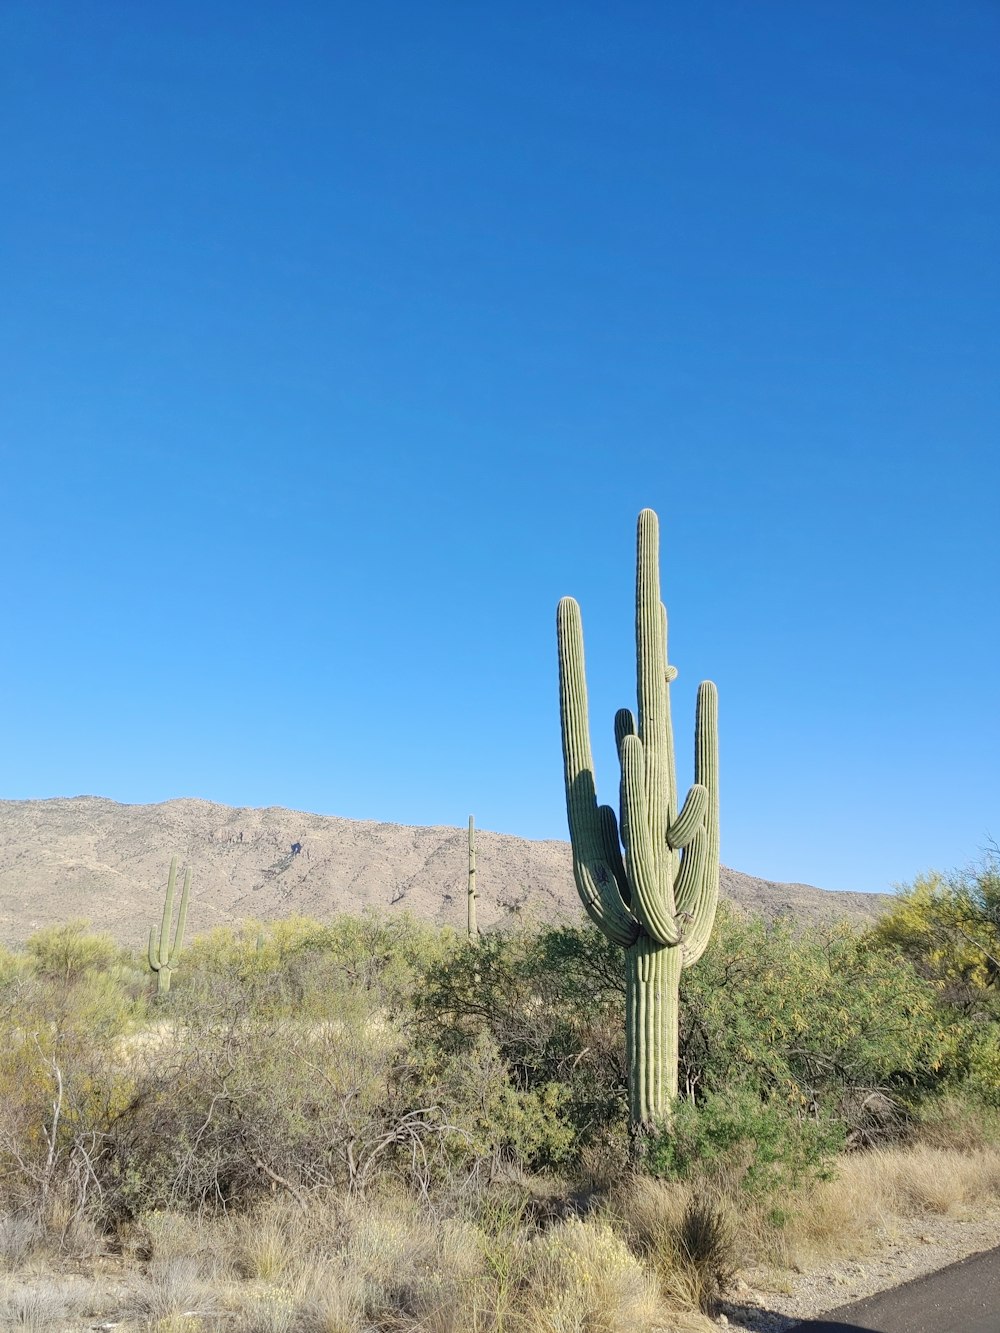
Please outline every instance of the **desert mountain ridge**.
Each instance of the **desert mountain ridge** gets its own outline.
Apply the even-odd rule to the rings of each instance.
[[[467,828],[408,826],[305,813],[281,808],[236,808],[188,797],[147,805],[130,805],[95,796],[0,802],[0,941],[17,945],[41,927],[80,917],[124,943],[140,944],[162,910],[167,871],[173,854],[193,872],[188,936],[218,925],[301,914],[325,920],[337,912],[407,912],[434,923],[466,927]],[[537,921],[580,920],[583,915],[574,883],[568,841],[538,841],[476,829],[479,923],[486,928],[515,914]],[[788,913],[799,920],[874,919],[889,901],[886,894],[829,892],[804,884],[779,884],[723,867],[721,894],[742,908],[771,918]]]

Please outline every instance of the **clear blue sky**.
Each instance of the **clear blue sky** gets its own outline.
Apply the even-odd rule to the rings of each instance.
[[[1,658],[0,797],[100,794],[131,803],[187,796],[414,824],[478,824],[534,838],[565,837],[553,615],[564,592],[582,602],[601,795],[614,799],[613,710],[634,700],[632,617],[635,514],[648,505],[661,514],[682,775],[687,782],[695,685],[710,675],[721,691],[724,862],[748,872],[835,888],[884,889],[927,868],[965,865],[1000,831],[998,344],[1000,340],[1000,8],[993,0],[772,3],[311,3],[6,0],[0,11],[2,561],[7,647]]]

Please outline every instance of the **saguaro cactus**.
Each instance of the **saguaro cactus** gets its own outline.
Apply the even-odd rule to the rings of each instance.
[[[625,708],[615,715],[615,733],[620,763],[620,823],[611,805],[598,805],[590,742],[581,617],[578,603],[568,596],[560,601],[557,614],[562,735],[567,804],[575,880],[586,911],[602,931],[625,951],[627,1045],[630,1117],[633,1130],[646,1131],[668,1120],[678,1085],[678,994],[681,969],[696,962],[708,944],[717,906],[719,878],[719,831],[717,691],[709,680],[699,685],[696,720],[694,781],[679,812],[668,686],[678,673],[667,661],[667,615],[660,597],[657,516],[648,508],[638,515],[636,625],[638,720]]]
[[[161,925],[159,931],[155,925],[150,928],[148,951],[148,961],[157,978],[156,995],[161,996],[169,991],[172,972],[176,969],[182,948],[188,907],[191,876],[190,868],[186,870],[172,946],[170,940],[177,865],[177,858],[173,856],[170,866]]]
[[[468,881],[468,918],[467,925],[469,942],[474,943],[478,942],[476,876],[476,854],[474,817],[470,814],[468,829],[468,846],[469,858]]]

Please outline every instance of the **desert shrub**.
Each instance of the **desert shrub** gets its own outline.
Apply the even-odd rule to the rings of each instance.
[[[80,923],[41,932],[30,941],[21,966],[7,970],[0,984],[0,1205],[18,1210],[67,1236],[97,1187],[96,1165],[104,1150],[103,1127],[129,1095],[117,1073],[119,1047],[145,1009],[129,994],[129,968],[114,945],[102,937],[89,935]]]
[[[985,1104],[992,1108],[1000,1108],[1000,1031],[993,1027],[975,1035],[968,1044],[967,1065],[967,1088]]]
[[[894,904],[870,932],[871,943],[885,956],[905,957],[936,997],[940,1026],[950,1042],[949,1057],[939,1080],[944,1090],[964,1101],[970,1113],[976,1100],[986,1107],[1000,1107],[1000,1045],[996,1036],[1000,1013],[1000,862],[995,852],[974,868],[949,876],[931,872],[898,891]]]
[[[749,1183],[819,1168],[839,1146],[880,1143],[904,1133],[916,1104],[947,1075],[956,1058],[956,1035],[943,1025],[934,993],[904,958],[886,956],[875,944],[847,928],[794,933],[788,925],[744,920],[722,906],[710,948],[697,967],[681,977],[680,1083],[683,1101],[677,1145],[650,1158],[656,1169],[686,1172],[695,1155],[725,1156],[730,1165],[757,1145],[757,1160],[744,1163]],[[574,1130],[574,1158],[581,1165],[603,1155],[627,1157],[622,952],[589,927],[503,931],[484,937],[478,949],[458,951],[430,970],[416,1001],[421,1038],[453,1052],[469,1051],[482,1032],[489,1035],[508,1064],[513,1082],[527,1090],[558,1082],[564,1089],[563,1115]]]
[[[524,1322],[517,1326],[553,1333],[569,1328],[598,1330],[602,1333],[630,1333],[662,1327],[663,1312],[653,1277],[629,1250],[620,1236],[605,1222],[571,1218],[536,1237],[525,1250],[523,1258]]]
[[[944,1001],[970,1019],[994,1021],[1000,1011],[1000,857],[994,852],[977,866],[948,876],[933,872],[917,878],[912,885],[899,888],[894,903],[872,930],[872,938],[883,946],[907,957],[919,972],[936,986]]]
[[[54,1206],[117,1222],[158,1209],[254,1207],[276,1195],[302,1208],[316,1192],[369,1193],[389,1180],[451,1200],[519,1171],[570,1171],[608,1183],[628,1165],[622,953],[591,926],[489,931],[473,949],[459,936],[406,919],[343,918],[324,924],[303,918],[215,930],[191,942],[166,1003],[147,1010],[148,976],[113,945],[76,924],[41,933],[23,955],[0,955],[0,1207],[52,1214]],[[1000,1059],[994,1030],[943,1007],[942,991],[884,938],[841,929],[799,932],[740,919],[722,908],[710,950],[681,982],[681,1104],[670,1132],[644,1142],[648,1170],[671,1178],[708,1181],[762,1196],[821,1173],[838,1146],[883,1143],[902,1132],[945,1089],[959,1087],[987,1113],[996,1096]]]
[[[518,927],[484,935],[476,949],[461,948],[430,968],[415,998],[418,1037],[435,1048],[463,1056],[485,1037],[494,1043],[507,1067],[512,1085],[521,1092],[561,1088],[561,1115],[572,1130],[574,1156],[609,1145],[619,1157],[628,1152],[625,1138],[626,1096],[624,1035],[624,992],[621,953],[596,929],[571,927],[531,930]],[[546,1156],[523,1163],[535,1167],[555,1164]]]
[[[825,1118],[799,1117],[782,1099],[763,1100],[757,1090],[745,1089],[726,1094],[707,1093],[697,1106],[689,1102],[680,1103],[668,1129],[645,1137],[641,1145],[641,1163],[652,1175],[675,1179],[707,1181],[730,1194],[742,1191],[754,1195],[767,1195],[794,1187],[808,1179],[823,1175],[844,1139],[842,1126]]]
[[[493,1170],[503,1161],[545,1154],[554,1158],[567,1151],[569,1135],[559,1116],[559,1087],[519,1090],[511,1086],[504,1063],[486,1039],[461,1057],[413,1045],[399,1023],[358,1003],[337,1018],[311,1022],[259,1013],[244,995],[233,995],[229,1005],[174,1019],[156,1042],[134,1050],[129,1071],[136,1091],[130,1104],[108,1129],[102,1187],[122,1214],[178,1205],[247,1206],[277,1190],[302,1204],[311,1190],[328,1188],[363,1193],[388,1175],[423,1190],[452,1176]]]
[[[395,1016],[409,1013],[413,994],[427,968],[456,948],[458,938],[453,931],[441,931],[407,916],[387,920],[374,915],[354,917],[344,915],[326,925],[302,916],[265,924],[249,921],[239,928],[219,927],[192,942],[177,982],[178,993],[184,993],[188,1004],[199,1007],[224,1005],[235,986],[259,1012],[317,1021],[340,1014],[345,1006],[378,1009]]]
[[[122,960],[122,951],[107,934],[91,932],[85,920],[74,920],[66,923],[44,927],[28,939],[25,950],[36,974],[51,980],[69,983],[79,979],[86,973],[107,972]]]
[[[0,1007],[4,1004],[4,996],[23,978],[33,971],[30,959],[22,952],[11,950],[0,944]],[[4,1009],[0,1008],[0,1017]]]
[[[704,1105],[711,1093],[728,1100],[738,1094],[772,1108],[784,1107],[790,1120],[835,1126],[853,1147],[885,1141],[904,1133],[912,1107],[947,1074],[956,1050],[953,1035],[943,1029],[934,994],[905,959],[887,955],[862,934],[844,926],[793,933],[788,925],[741,920],[723,911],[712,947],[682,981],[681,1091],[690,1102]]]

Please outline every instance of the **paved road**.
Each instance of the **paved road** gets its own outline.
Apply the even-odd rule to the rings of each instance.
[[[958,1262],[899,1287],[830,1312],[828,1317],[798,1324],[788,1333],[1000,1333],[1000,1248]]]

